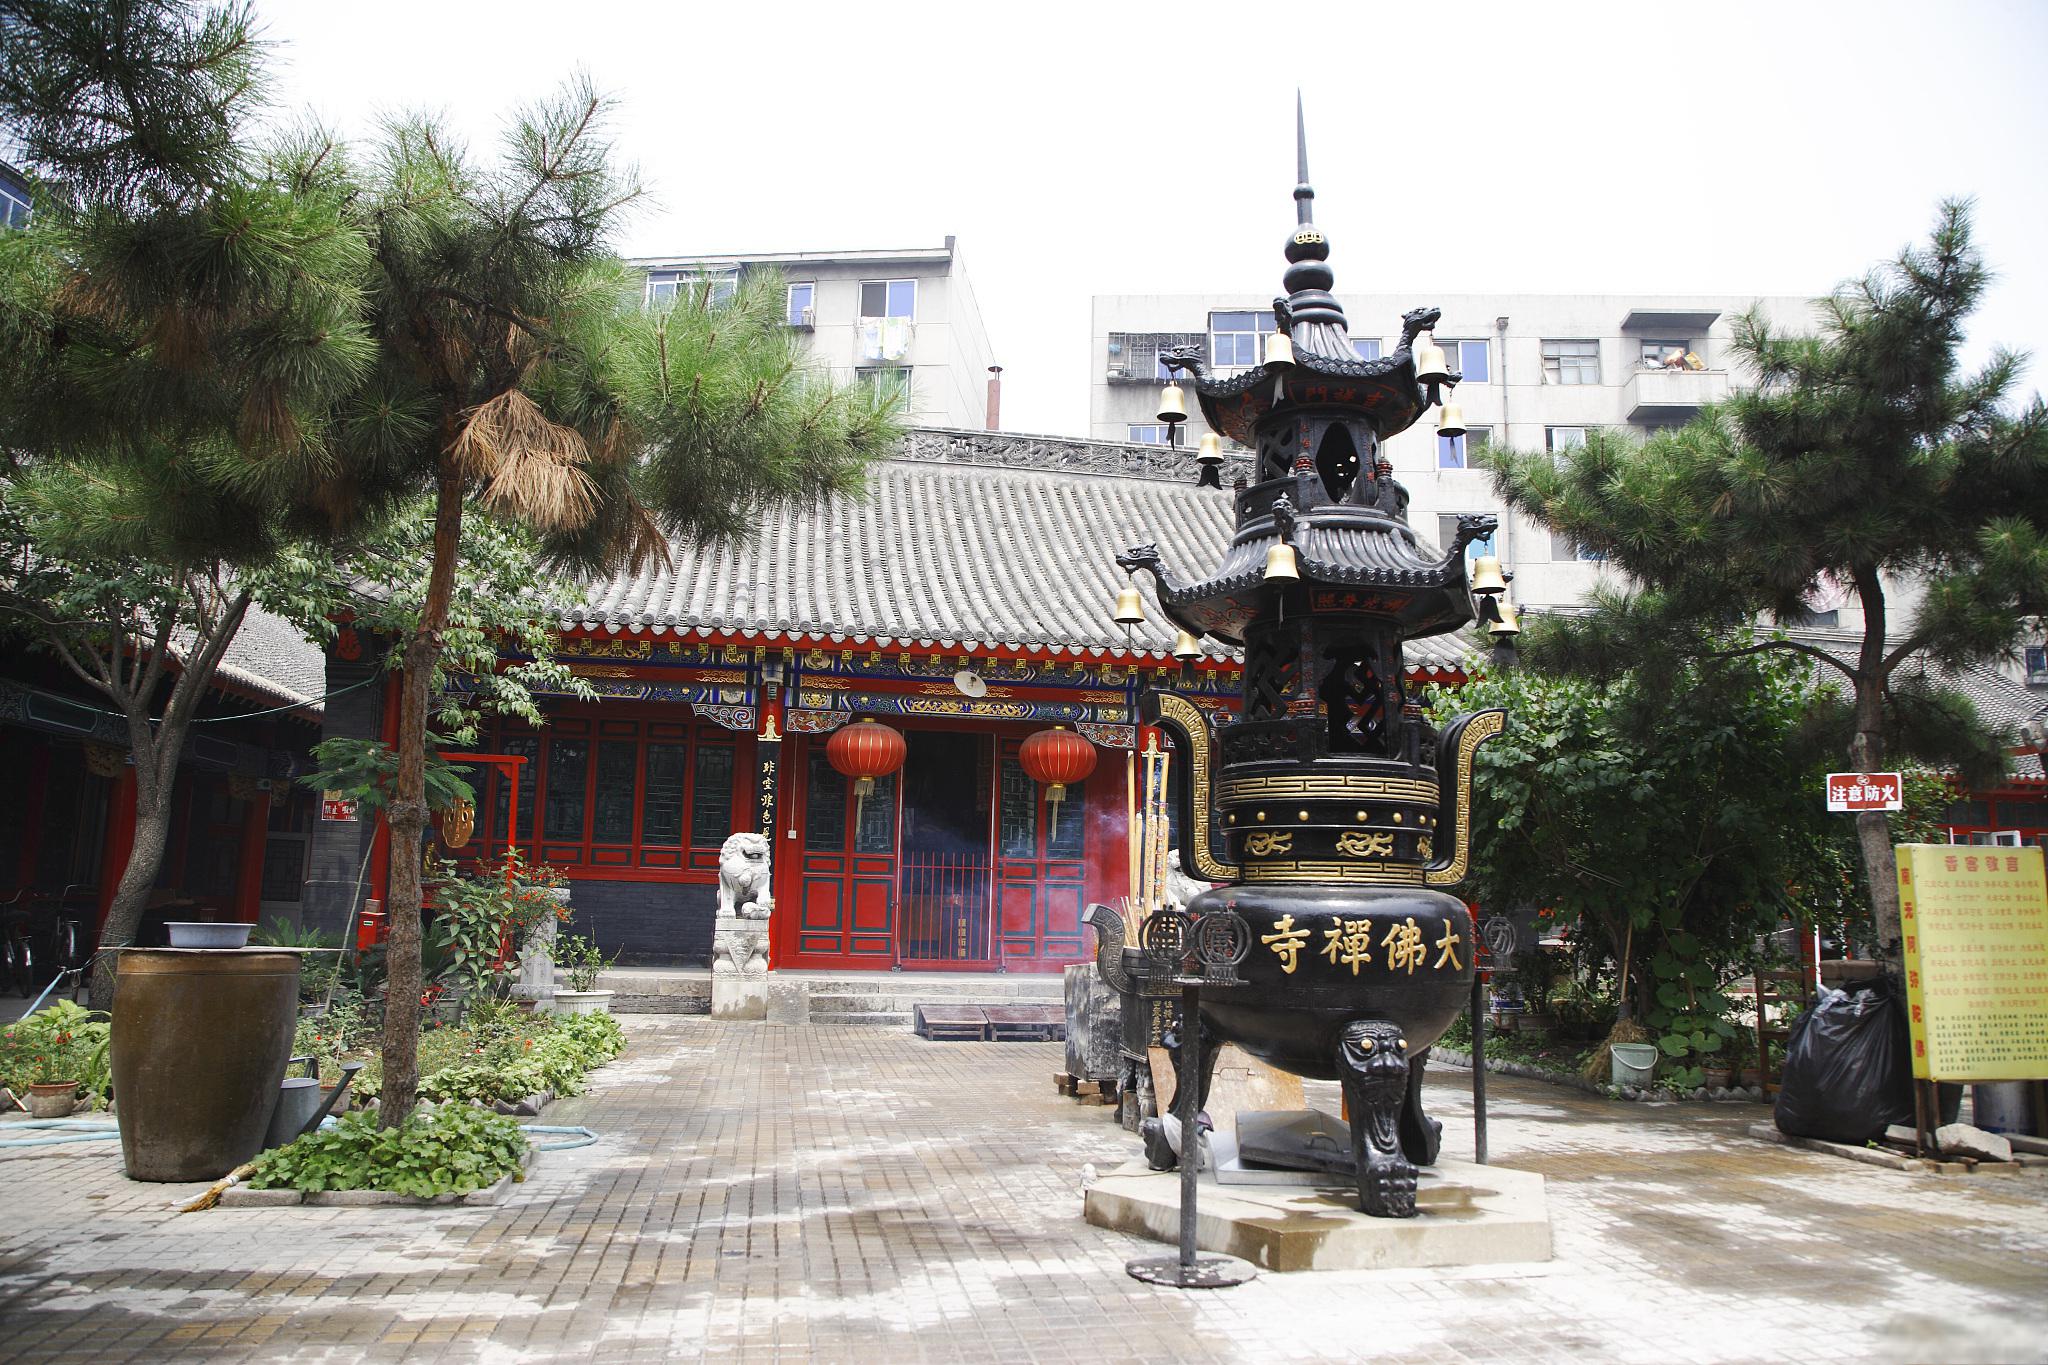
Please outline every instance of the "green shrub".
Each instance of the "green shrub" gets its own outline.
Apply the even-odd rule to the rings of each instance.
[[[617,1021],[608,1015],[560,1016],[509,1010],[487,1012],[472,1030],[443,1029],[422,1035],[420,1054],[421,1097],[434,1100],[489,1104],[501,1100],[512,1102],[546,1090],[565,1096],[580,1093],[585,1073],[622,1052],[625,1038]],[[377,1078],[367,1069],[357,1083],[366,1095],[377,1094]]]
[[[333,1126],[258,1156],[248,1182],[257,1189],[287,1188],[310,1191],[371,1189],[428,1198],[483,1189],[507,1174],[519,1174],[528,1142],[515,1120],[461,1104],[437,1109],[431,1116],[416,1116],[394,1130],[379,1130],[372,1114],[347,1115]]]

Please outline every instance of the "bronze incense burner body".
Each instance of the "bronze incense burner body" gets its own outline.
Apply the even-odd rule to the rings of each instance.
[[[1361,1207],[1384,1217],[1414,1213],[1415,1165],[1435,1162],[1440,1126],[1423,1113],[1419,1091],[1428,1050],[1470,998],[1473,923],[1455,888],[1467,869],[1472,753],[1505,722],[1498,709],[1460,716],[1439,734],[1406,689],[1404,642],[1461,629],[1487,608],[1468,581],[1467,546],[1494,533],[1495,517],[1462,516],[1451,544],[1430,548],[1406,524],[1407,496],[1382,453],[1383,442],[1444,401],[1454,383],[1429,335],[1436,310],[1407,313],[1399,347],[1386,359],[1360,360],[1332,295],[1327,242],[1309,221],[1305,163],[1299,226],[1287,245],[1289,295],[1274,302],[1278,333],[1291,343],[1260,369],[1211,378],[1194,347],[1161,358],[1190,375],[1208,425],[1256,452],[1254,476],[1234,491],[1235,532],[1220,564],[1205,578],[1184,581],[1150,544],[1118,555],[1122,568],[1151,574],[1164,615],[1183,630],[1243,648],[1245,691],[1237,714],[1213,716],[1173,690],[1145,693],[1142,719],[1167,731],[1188,764],[1180,799],[1181,859],[1187,875],[1218,884],[1187,907],[1196,918],[1229,906],[1248,923],[1251,947],[1234,983],[1203,991],[1201,1030],[1295,1074],[1341,1081],[1350,1110]],[[1099,966],[1132,1007],[1157,990],[1144,954],[1124,948],[1122,919],[1098,908]]]

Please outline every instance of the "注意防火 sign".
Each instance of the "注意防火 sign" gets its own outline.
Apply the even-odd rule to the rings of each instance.
[[[1903,782],[1901,772],[1886,773],[1829,773],[1826,785],[1827,809],[1832,812],[1902,810]]]

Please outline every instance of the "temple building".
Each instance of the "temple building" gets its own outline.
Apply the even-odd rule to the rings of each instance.
[[[1137,534],[1157,534],[1162,552],[1192,561],[1229,536],[1232,492],[1196,484],[1196,460],[1187,453],[1099,442],[920,427],[871,472],[869,496],[773,510],[752,542],[679,550],[674,567],[597,582],[562,621],[562,653],[603,700],[548,699],[545,729],[502,722],[478,746],[521,763],[483,766],[475,847],[489,856],[510,842],[568,874],[579,927],[628,964],[704,964],[710,957],[719,847],[736,830],[770,835],[774,882],[771,962],[778,968],[1050,971],[1087,956],[1082,908],[1131,893],[1126,815],[1137,745],[1136,696],[1151,679],[1170,680],[1216,710],[1235,706],[1240,665],[1215,647],[1184,667],[1156,604],[1128,631],[1111,618],[1125,578],[1112,557]],[[345,922],[370,831],[331,820],[315,836],[312,918],[337,929]],[[865,716],[898,730],[907,742],[903,763],[863,796],[826,758],[831,735]],[[1053,799],[1018,757],[1029,736],[1059,726],[1080,734],[1096,752],[1093,772]],[[1439,637],[1410,649],[1409,688],[1463,681],[1471,650],[1457,637]],[[396,712],[361,693],[333,698],[326,733],[378,734]],[[330,691],[369,676],[377,651],[357,647],[355,659],[330,658]]]

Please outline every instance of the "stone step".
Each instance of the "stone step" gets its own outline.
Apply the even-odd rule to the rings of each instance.
[[[996,999],[1062,1000],[1065,991],[1061,977],[1011,977],[995,975],[970,979],[952,978],[926,979],[915,973],[879,973],[874,976],[808,980],[804,982],[811,995],[876,995],[915,996],[921,999],[949,999],[965,997]]]
[[[813,1017],[813,1024],[836,1026],[860,1026],[911,1029],[915,1023],[912,1014],[905,1012],[886,1012],[852,1012]]]

